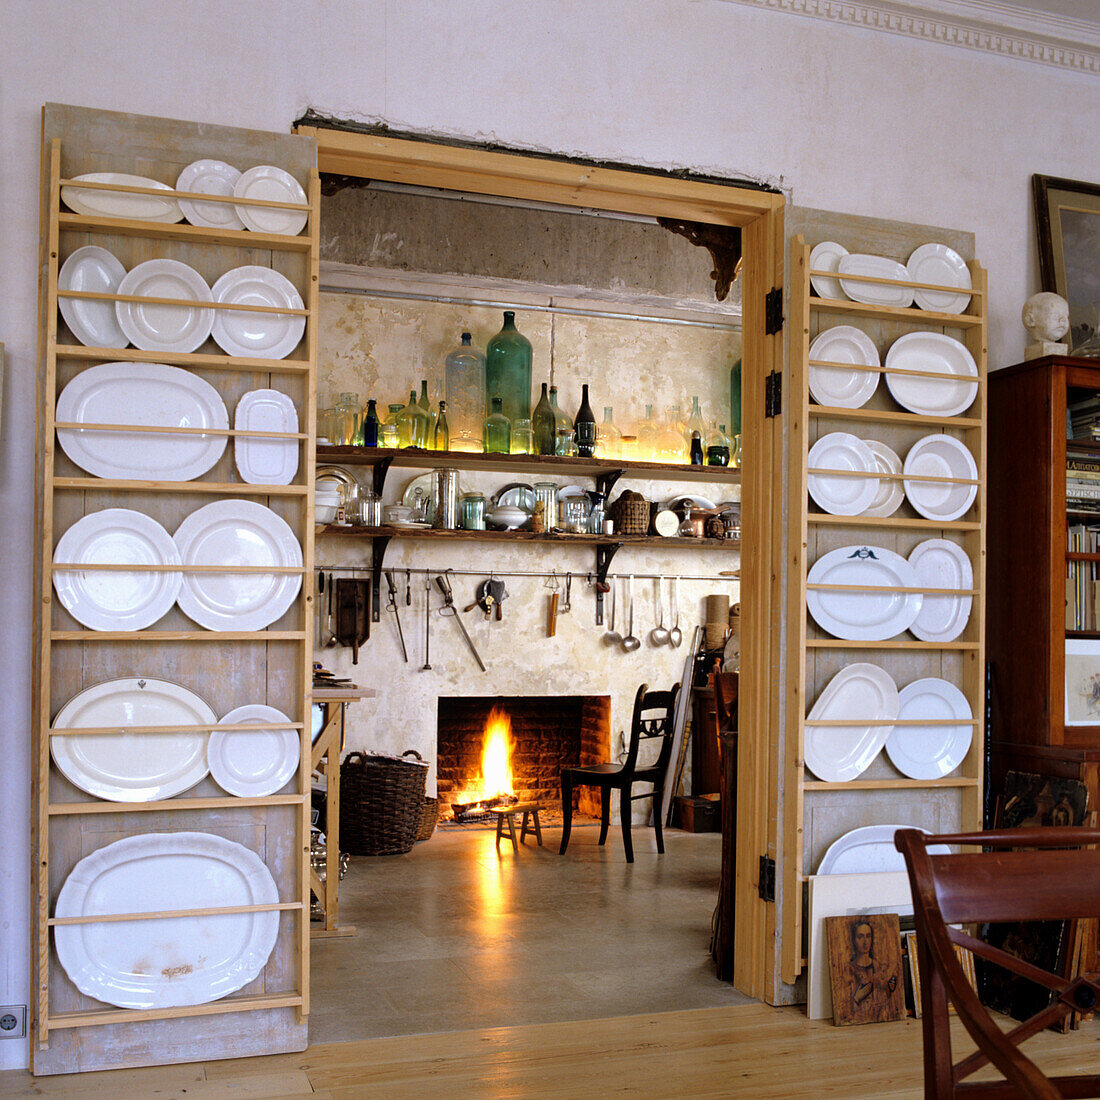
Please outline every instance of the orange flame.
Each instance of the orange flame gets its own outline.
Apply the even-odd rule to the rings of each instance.
[[[479,781],[470,784],[456,798],[456,802],[467,803],[491,800],[501,795],[514,795],[514,780],[511,766],[513,747],[510,717],[500,708],[494,707],[488,716],[484,732],[481,766],[482,772]]]

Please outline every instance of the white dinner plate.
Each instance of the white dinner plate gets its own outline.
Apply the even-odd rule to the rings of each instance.
[[[185,263],[171,259],[153,259],[140,264],[131,270],[121,282],[118,294],[145,297],[179,299],[181,304],[157,304],[137,302],[116,302],[116,313],[119,325],[132,344],[143,350],[189,353],[200,347],[210,334],[215,311],[200,304],[212,301],[210,288],[200,274]]]
[[[133,631],[151,626],[170,610],[180,591],[182,578],[179,572],[77,570],[67,569],[54,571],[53,583],[62,604],[80,623],[92,630]],[[163,526],[149,516],[133,510],[117,508],[103,510],[85,515],[65,531],[57,543],[53,558],[54,564],[180,565],[180,557],[172,540]]]
[[[241,436],[236,436],[234,452],[237,469],[245,483],[285,485],[290,483],[297,472],[299,459],[299,440]],[[271,389],[257,389],[243,395],[236,408],[234,422],[235,430],[272,431],[292,433],[298,432],[298,417],[293,402],[287,394]]]
[[[184,565],[226,565],[226,572],[186,573],[177,598],[183,613],[208,630],[260,631],[281,617],[290,607],[301,588],[301,574],[232,573],[232,565],[252,567],[302,567],[302,549],[288,524],[272,510],[251,500],[232,499],[212,502],[185,518],[173,537]]]
[[[232,197],[234,186],[241,174],[239,170],[223,161],[214,159],[200,159],[186,166],[177,178],[176,189],[180,191]],[[241,231],[245,228],[232,203],[205,202],[180,198],[179,204],[185,218],[191,225],[230,230]]]
[[[282,359],[298,346],[305,328],[305,316],[236,310],[217,310],[212,329],[214,340],[227,354],[236,356]],[[291,282],[275,270],[255,265],[248,265],[231,270],[220,277],[211,289],[216,302],[302,310],[304,306],[301,298]]]
[[[60,392],[55,416],[59,423],[108,424],[166,427],[228,429],[227,409],[216,389],[202,378],[186,370],[164,364],[113,362],[94,365],[73,378]],[[130,433],[57,428],[59,442],[66,455],[82,469],[99,478],[187,481],[202,475],[215,465],[226,448],[226,435],[161,434],[154,432]]]
[[[970,351],[958,340],[941,333],[917,331],[902,336],[893,343],[887,352],[885,366],[887,386],[896,401],[910,411],[929,416],[954,416],[968,408],[973,402],[978,390],[978,367]],[[893,373],[899,370],[916,370],[933,372],[944,375],[943,379]]]
[[[899,693],[893,678],[879,666],[868,663],[855,663],[844,668],[832,678],[813,706],[805,730],[805,765],[820,779],[830,782],[844,782],[855,778],[863,772],[879,754],[893,727],[876,723],[898,717]],[[851,726],[817,726],[808,724],[815,720],[851,720]]]
[[[809,350],[808,382],[811,395],[821,405],[846,408],[860,408],[869,400],[878,386],[880,374],[876,371],[812,365],[814,361],[845,363],[878,368],[881,362],[877,348],[872,340],[860,329],[847,325],[838,325],[821,332],[812,343]]]
[[[844,275],[855,275],[902,281],[909,281],[909,272],[903,264],[885,257],[865,254],[852,254],[840,258],[838,268],[840,286],[852,300],[862,303],[905,309],[913,304],[913,290],[908,287],[846,279]]]
[[[969,749],[973,737],[972,710],[965,696],[955,685],[938,678],[925,678],[910,683],[899,692],[898,720],[958,720],[958,725],[896,725],[886,741],[886,751],[892,763],[905,776],[921,780],[939,779],[947,776],[961,764]]]
[[[807,606],[814,620],[827,632],[841,639],[882,641],[892,638],[908,629],[920,611],[923,596],[918,592],[896,592],[888,589],[917,588],[917,578],[914,570],[903,557],[883,547],[849,545],[822,555],[810,568],[807,579]],[[814,584],[859,586],[859,590],[843,591],[820,590],[809,586]]]
[[[241,797],[260,797],[277,793],[295,775],[300,757],[300,739],[297,730],[288,728],[283,730],[234,731],[217,729],[211,735],[208,747],[208,762],[213,779],[229,794]],[[219,725],[291,721],[282,711],[264,704],[248,704],[230,711],[220,720]]]
[[[975,461],[966,446],[954,438],[943,434],[933,434],[922,438],[908,451],[903,468],[905,492],[912,506],[924,517],[935,520],[950,521],[957,519],[969,509],[976,496],[977,484],[957,484],[921,480],[921,476],[941,478],[945,477],[976,480],[977,472]]]
[[[838,243],[831,241],[823,241],[811,250],[809,262],[811,271],[836,272],[841,258],[850,254],[848,250]],[[824,275],[810,275],[812,287],[822,299],[844,300],[848,298],[838,280]]]
[[[906,871],[904,858],[894,845],[894,835],[898,829],[917,827],[904,824],[862,826],[845,834],[827,849],[818,867],[817,874],[846,874]],[[945,845],[932,845],[926,850],[933,855],[950,854],[950,848]],[[925,833],[929,830],[919,829]]]
[[[865,516],[879,518],[891,516],[905,499],[901,479],[894,477],[882,477],[879,482],[879,490],[872,504],[860,514]],[[900,475],[902,471],[902,463],[898,455],[889,447],[877,440],[865,440],[866,445],[871,451],[880,473]]]
[[[233,193],[239,199],[253,199],[301,204],[305,205],[307,200],[304,190],[295,178],[287,172],[275,166],[261,165],[246,170],[235,183]],[[271,207],[252,206],[239,202],[236,206],[237,214],[247,229],[258,232],[287,235],[298,235],[307,222],[307,212]]]
[[[121,1008],[150,1009],[209,1003],[248,985],[261,973],[275,945],[279,928],[279,911],[175,917],[56,926],[53,936],[59,962],[78,989],[86,995]],[[54,914],[59,918],[276,904],[280,900],[274,878],[256,853],[240,844],[210,833],[174,832],[137,834],[104,846],[79,861],[67,877],[57,897]]]
[[[816,503],[827,512],[838,515],[858,515],[871,505],[878,495],[880,483],[878,477],[832,475],[810,472],[807,483],[809,492]],[[873,454],[864,441],[849,433],[835,432],[820,437],[809,450],[808,469],[852,471],[868,474],[877,474],[878,466]]]
[[[944,313],[958,314],[964,312],[971,299],[972,280],[968,266],[959,254],[947,246],[939,243],[928,243],[917,248],[909,257],[906,267],[912,281],[959,289],[957,292],[933,290],[914,289],[915,302],[921,309]]]
[[[114,191],[91,190],[70,184],[61,188],[61,199],[76,213],[90,216],[174,223],[183,219],[183,212],[175,198]],[[73,177],[74,181],[80,181],[172,191],[172,187],[153,179],[124,173],[94,172]]]
[[[910,554],[908,560],[916,572],[919,584],[931,588],[969,590],[973,588],[973,569],[966,551],[957,544],[945,539],[931,539],[921,542]],[[934,595],[925,594],[920,612],[910,629],[914,636],[923,641],[945,643],[955,640],[965,629],[971,613],[972,599],[970,595]]]
[[[171,798],[193,787],[206,776],[208,731],[165,733],[126,733],[127,726],[214,726],[217,716],[202,698],[180,685],[160,679],[130,678],[100,683],[82,691],[67,702],[53,720],[54,729],[69,729],[114,727],[115,733],[50,737],[50,749],[56,766],[75,786],[99,798],[119,802],[142,802]]]
[[[84,246],[77,249],[65,260],[58,274],[58,291],[64,290],[115,294],[126,274],[125,268],[113,253],[99,246]],[[130,343],[118,324],[114,302],[71,298],[58,293],[58,303],[62,316],[74,336],[85,346],[113,348],[124,348]]]

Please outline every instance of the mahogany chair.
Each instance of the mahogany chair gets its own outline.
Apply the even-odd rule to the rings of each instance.
[[[1100,999],[1100,974],[1066,980],[978,940],[950,925],[990,922],[1094,918],[1100,916],[1100,849],[1083,846],[1100,844],[1100,830],[1044,827],[932,836],[910,828],[895,832],[895,845],[904,856],[912,888],[921,986],[925,1098],[974,1097],[986,1100],[1019,1097],[1053,1100],[1062,1097],[1100,1097],[1100,1074],[1047,1078],[1017,1045],[1074,1011],[1092,1011]],[[969,984],[954,949],[956,945],[1053,991],[1052,1004],[1009,1031],[1003,1033]],[[948,1000],[979,1049],[972,1055],[952,1065]],[[966,1082],[962,1079],[990,1062],[1004,1075],[1005,1081]],[[927,847],[939,844],[1006,849],[931,856]]]
[[[624,762],[564,768],[561,777],[563,828],[559,854],[565,854],[570,837],[573,808],[573,790],[585,786],[599,789],[601,801],[601,826],[599,845],[604,846],[609,828],[611,791],[619,790],[623,838],[627,863],[634,862],[631,828],[631,805],[633,801],[649,798],[653,799],[653,821],[658,854],[664,852],[660,806],[672,748],[674,714],[680,684],[667,691],[648,691],[645,683],[636,692],[628,751]],[[657,738],[661,742],[652,763],[640,764],[639,758],[643,743],[652,743]],[[632,793],[633,784],[640,782],[652,783],[653,789],[636,795]],[[646,750],[646,757],[654,755],[651,748]]]

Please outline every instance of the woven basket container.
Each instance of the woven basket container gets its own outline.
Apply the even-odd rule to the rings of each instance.
[[[439,814],[439,803],[437,798],[425,797],[416,841],[423,841],[431,838],[437,825]]]
[[[352,854],[373,856],[403,854],[411,850],[418,837],[424,809],[427,769],[418,753],[409,749],[401,759],[352,753],[342,762],[340,776],[341,788],[340,833],[341,848]],[[403,757],[416,756],[415,763]]]
[[[648,533],[650,518],[650,503],[645,500],[629,500],[619,497],[613,506],[612,513],[616,533],[627,535],[644,535]]]

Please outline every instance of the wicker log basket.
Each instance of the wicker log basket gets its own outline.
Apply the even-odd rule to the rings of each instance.
[[[340,832],[341,847],[351,854],[373,856],[406,854],[419,838],[425,805],[425,791],[428,768],[416,750],[408,750],[400,758],[350,753],[341,764],[340,780],[341,784]],[[415,762],[404,758],[415,757]]]
[[[417,842],[430,839],[434,833],[439,818],[439,803],[438,798],[426,797],[424,801],[417,838]]]

